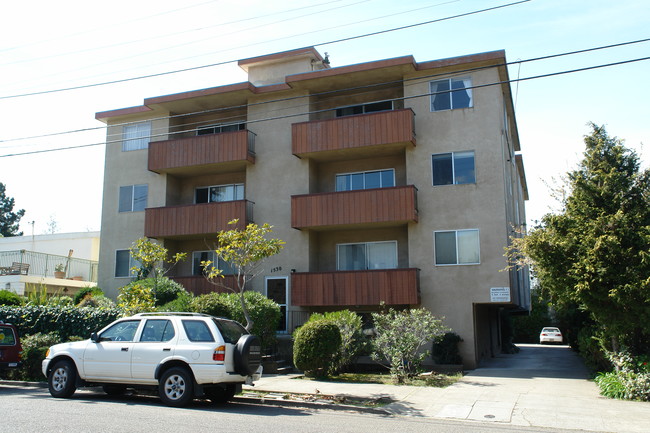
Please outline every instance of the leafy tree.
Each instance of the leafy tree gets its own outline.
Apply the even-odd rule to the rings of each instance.
[[[164,275],[179,262],[183,260],[187,257],[187,253],[177,253],[168,260],[169,252],[167,248],[146,238],[141,238],[134,242],[130,250],[130,255],[140,263],[140,267],[131,268],[133,272],[137,273],[137,280],[151,279],[154,284],[144,283],[144,285],[152,288],[154,297],[158,292],[158,287],[166,284],[166,279]]]
[[[238,294],[246,322],[246,329],[250,332],[254,324],[247,307],[244,292],[246,288],[246,284],[263,272],[262,265],[265,259],[280,252],[285,242],[279,239],[266,237],[272,230],[272,226],[266,223],[261,226],[250,222],[245,229],[234,229],[226,231],[220,231],[217,236],[217,242],[214,251],[217,258],[232,269],[237,287],[229,287],[223,283],[224,273],[211,261],[201,262],[207,279],[212,283]],[[239,222],[235,219],[228,223],[233,225]]]
[[[7,196],[5,191],[6,189],[4,184],[0,181],[0,237],[22,236],[23,232],[18,231],[19,222],[25,213],[24,208],[15,212],[13,211],[15,203],[14,198]]]
[[[391,309],[385,313],[373,313],[372,317],[374,322],[376,335],[373,343],[374,347],[372,358],[379,362],[388,361],[391,375],[397,383],[404,383],[406,379],[417,373],[419,368],[429,352],[421,350],[422,348],[442,338],[450,329],[444,326],[441,319],[436,318],[427,310],[421,308],[409,310],[397,311]]]
[[[626,148],[620,139],[609,137],[604,127],[591,123],[592,133],[584,138],[586,147],[583,158],[576,170],[568,173],[568,193],[561,203],[563,207],[559,213],[545,215],[540,224],[525,237],[513,240],[513,248],[509,253],[513,260],[518,252],[533,265],[542,290],[548,295],[558,311],[575,304],[590,315],[613,350],[618,351],[620,346],[625,346],[635,353],[647,352],[650,339],[650,226],[650,170],[641,170],[638,155]]]

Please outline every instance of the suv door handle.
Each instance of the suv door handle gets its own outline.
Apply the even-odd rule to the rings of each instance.
[[[122,350],[120,351],[127,352],[128,352],[129,348],[128,347],[124,347],[120,349]]]
[[[163,348],[163,351],[167,351],[165,352],[171,351],[171,348]]]

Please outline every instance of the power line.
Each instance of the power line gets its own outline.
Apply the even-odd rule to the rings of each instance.
[[[121,83],[164,76],[179,73],[203,69],[211,67],[220,66],[238,61],[240,59],[234,59],[215,63],[192,67],[140,76],[114,80],[103,82],[42,91],[4,96],[0,96],[0,100],[39,95],[57,93],[68,91],[77,90]],[[526,3],[533,0],[521,0],[515,2],[483,9],[473,11],[446,17],[417,23],[393,28],[359,35],[332,40],[310,45],[311,46],[329,45],[356,39],[379,35],[444,21],[473,15]]]
[[[475,89],[518,82],[544,78],[598,69],[643,61],[650,60],[650,56],[641,58],[631,59],[622,61],[568,70],[509,80],[504,80],[491,83],[466,87],[465,89]],[[106,144],[113,144],[122,140],[111,141],[74,146],[17,153],[0,155],[0,158],[18,156],[46,153],[67,150],[91,147]],[[258,123],[268,121],[277,120],[319,113],[334,110],[332,109],[325,109],[321,110],[317,110],[301,113],[271,117],[247,121],[247,123]],[[391,98],[392,101],[412,99],[453,92],[453,90],[438,92],[431,92],[399,98]],[[156,137],[152,135],[148,138]]]
[[[636,40],[617,43],[566,52],[547,55],[528,59],[511,61],[498,66],[508,66],[543,60],[607,49],[642,43],[650,41],[650,37]],[[314,93],[308,95],[311,97],[356,90],[368,87],[373,87],[401,83],[412,80],[420,80],[426,78],[431,78],[439,76],[450,75],[449,73],[438,73],[410,79],[377,83],[370,85],[359,86]],[[86,132],[97,130],[106,128],[104,126],[100,126],[50,133],[33,136],[19,137],[10,139],[0,140],[0,143],[5,143],[17,141]],[[194,115],[211,113],[221,111],[230,110],[234,108],[243,108],[244,106],[230,107],[204,110],[154,118],[149,120],[163,120]],[[305,98],[305,96],[297,96],[286,98],[269,100],[247,105],[259,105]],[[485,67],[464,69],[454,72],[455,74],[475,71],[479,69],[491,68],[495,66],[490,65]],[[133,124],[139,122],[121,122],[110,126],[121,126]],[[513,82],[519,82],[519,80],[513,80]]]

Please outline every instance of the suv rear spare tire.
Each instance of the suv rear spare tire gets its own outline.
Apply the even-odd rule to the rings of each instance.
[[[246,376],[251,375],[257,371],[261,363],[261,343],[259,337],[248,334],[241,336],[236,345],[234,355],[234,362],[235,372],[241,375]]]

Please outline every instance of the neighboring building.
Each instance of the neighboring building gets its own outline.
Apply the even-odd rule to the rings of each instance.
[[[142,106],[97,113],[96,118],[108,124],[101,240],[99,286],[112,293],[129,281],[129,246],[142,235],[157,239],[173,252],[189,252],[191,259],[173,269],[175,279],[197,294],[214,290],[201,276],[200,261],[211,257],[209,244],[231,219],[238,218],[240,228],[250,221],[274,225],[273,235],[287,242],[284,251],[266,262],[266,273],[253,281],[253,288],[276,300],[286,312],[282,330],[291,331],[308,319],[309,313],[346,308],[363,313],[377,311],[381,303],[397,308],[423,306],[440,316],[463,338],[460,350],[467,368],[500,351],[500,310],[528,310],[530,297],[527,270],[508,270],[504,252],[511,235],[525,226],[524,201],[528,198],[504,53],[499,51],[419,63],[410,56],[334,68],[313,47],[238,61],[248,75],[248,82],[146,99]]]
[[[46,287],[48,293],[53,294],[73,296],[79,289],[86,287],[93,287],[97,285],[100,232],[76,232],[39,235],[8,237],[0,237],[0,289],[10,290],[22,295],[32,291]],[[54,274],[59,268],[63,274]]]

